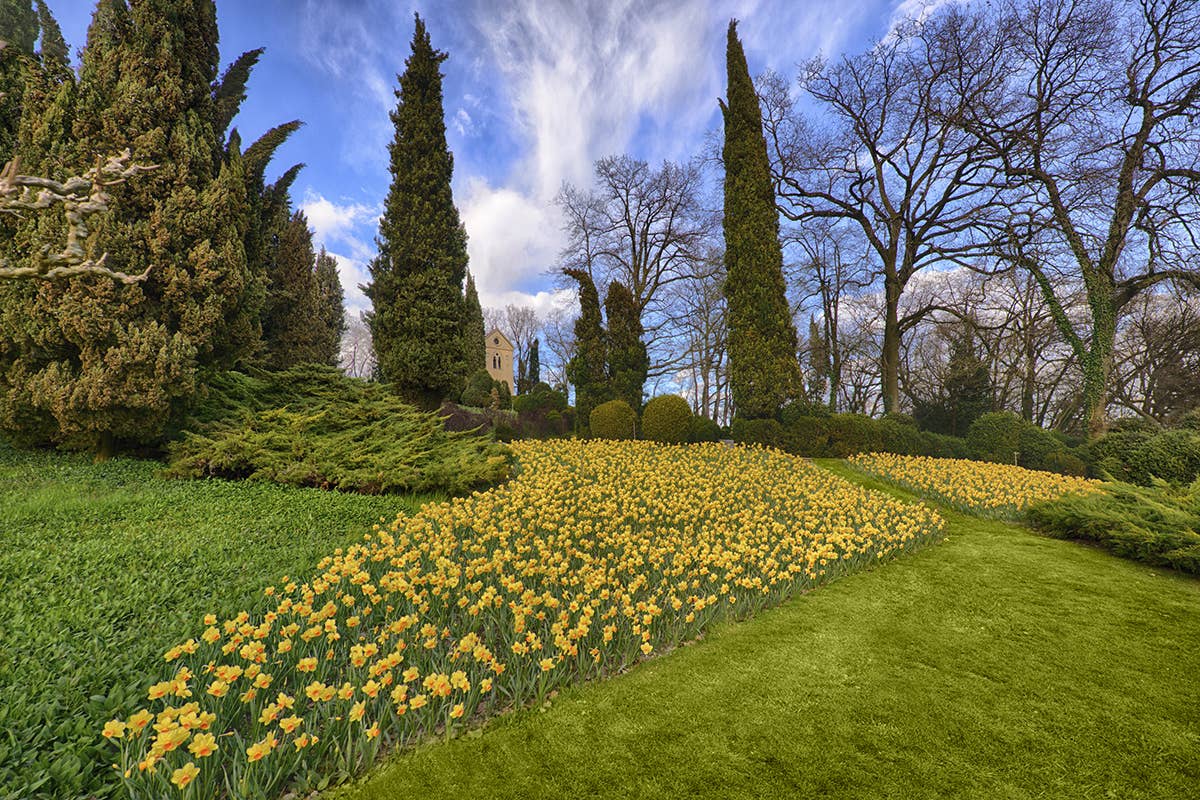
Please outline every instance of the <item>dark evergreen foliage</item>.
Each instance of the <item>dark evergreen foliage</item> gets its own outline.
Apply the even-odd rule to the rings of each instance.
[[[439,67],[448,55],[433,48],[423,20],[418,15],[404,74],[399,76],[398,104],[391,117],[396,133],[389,149],[392,180],[377,240],[379,254],[370,264],[371,281],[364,289],[374,307],[368,318],[381,375],[405,396],[433,408],[442,398],[459,396],[474,365],[468,364],[464,333],[466,316],[463,289],[467,265],[466,236],[453,201],[451,186],[453,159],[446,142],[441,71]]]
[[[728,101],[720,103],[724,118],[724,226],[726,276],[724,291],[728,304],[728,332],[729,374],[733,404],[738,415],[747,418],[771,418],[787,400],[801,396],[802,386],[797,357],[797,337],[785,291],[778,220],[759,103],[734,21],[730,21],[727,40]]]
[[[466,360],[471,370],[485,368],[487,360],[486,351],[486,334],[484,318],[477,290],[473,277],[468,272],[465,295],[465,308],[466,318],[464,329]]]
[[[607,323],[606,341],[607,345],[607,371],[610,389],[613,397],[625,400],[635,411],[641,409],[643,402],[643,389],[649,366],[649,359],[646,346],[641,339],[644,333],[636,303],[630,290],[621,283],[614,280],[610,285],[605,300]]]
[[[564,273],[579,284],[580,315],[574,325],[575,353],[567,367],[567,379],[575,389],[575,405],[577,412],[577,420],[582,424],[590,419],[591,410],[612,397],[607,378],[606,369],[608,361],[606,339],[597,290],[591,276],[584,270],[568,269]]]
[[[320,323],[320,332],[316,363],[338,366],[340,358],[341,341],[346,329],[344,298],[344,290],[340,280],[336,260],[322,247],[317,257],[315,270],[318,300],[318,316]]]
[[[315,269],[312,235],[303,211],[296,211],[280,231],[268,271],[267,301],[262,313],[262,334],[265,351],[265,364],[272,369],[284,369],[301,364],[328,362],[328,337],[324,326]]]

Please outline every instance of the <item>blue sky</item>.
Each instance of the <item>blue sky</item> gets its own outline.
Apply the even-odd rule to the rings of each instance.
[[[317,240],[337,256],[351,312],[369,307],[356,285],[365,281],[379,214],[389,183],[386,147],[393,134],[387,112],[395,105],[396,76],[408,55],[415,10],[426,19],[435,46],[451,54],[443,66],[448,140],[455,157],[455,199],[468,231],[471,265],[485,306],[524,301],[546,311],[555,301],[547,271],[564,240],[553,198],[564,181],[587,184],[594,159],[623,151],[645,160],[684,159],[702,152],[706,135],[721,124],[716,100],[724,94],[724,35],[729,19],[736,16],[753,74],[770,67],[794,77],[797,66],[815,56],[862,50],[903,15],[918,12],[923,0],[217,0],[223,65],[250,48],[266,47],[236,124],[248,142],[275,124],[298,117],[307,123],[279,153],[272,168],[276,174],[297,161],[307,163],[293,190],[294,201],[305,209]],[[73,50],[83,45],[94,4],[91,0],[49,0]]]

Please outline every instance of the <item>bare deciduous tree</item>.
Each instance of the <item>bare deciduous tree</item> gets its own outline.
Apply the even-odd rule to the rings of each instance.
[[[1005,256],[1032,276],[1083,371],[1083,408],[1091,435],[1104,432],[1119,314],[1137,295],[1169,281],[1200,287],[1200,274],[1193,265],[1197,250],[1200,131],[1194,122],[1200,110],[1200,6],[1191,0],[1007,0],[991,37],[1003,50],[998,92],[965,109],[961,120],[1002,174],[1007,191]],[[1078,286],[1085,292],[1087,315],[1072,319],[1064,293]]]
[[[901,297],[911,280],[922,269],[950,261],[963,262],[980,247],[978,222],[995,199],[996,191],[984,179],[991,169],[978,142],[961,131],[958,121],[965,110],[991,91],[992,68],[984,20],[952,10],[903,25],[863,54],[828,64],[813,62],[804,71],[800,83],[822,112],[819,123],[800,114],[786,82],[772,73],[760,80],[765,127],[781,214],[793,221],[840,220],[853,226],[873,256],[873,267],[883,286],[882,340],[880,361],[884,409],[899,408],[899,358],[903,333],[930,310],[916,307],[905,318],[900,315]],[[947,47],[946,29],[953,30],[955,47]]]
[[[626,155],[607,157],[595,163],[595,184],[586,190],[565,184],[557,199],[565,217],[568,243],[561,256],[560,267],[587,270],[603,297],[607,284],[617,280],[631,290],[639,312],[651,358],[651,378],[673,370],[680,356],[676,344],[678,311],[671,302],[679,296],[672,291],[676,284],[691,280],[715,229],[713,218],[701,205],[702,177],[698,163],[680,164],[665,162],[659,169]]]

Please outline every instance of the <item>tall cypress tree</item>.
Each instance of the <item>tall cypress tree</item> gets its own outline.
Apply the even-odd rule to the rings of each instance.
[[[212,88],[216,75],[218,34],[213,0],[142,0],[131,7],[122,0],[101,0],[93,17],[72,115],[70,140],[57,163],[44,163],[50,174],[76,174],[129,147],[133,163],[157,165],[153,171],[111,188],[111,210],[94,226],[94,251],[108,253],[108,266],[131,275],[150,270],[146,281],[126,286],[97,275],[39,285],[36,292],[0,299],[0,338],[9,343],[0,354],[0,424],[24,438],[95,448],[101,456],[111,452],[114,441],[156,442],[193,394],[199,369],[231,366],[256,344],[244,297],[248,284],[243,240],[247,223],[244,169],[236,148],[223,159],[214,125]],[[33,231],[30,251],[50,239]],[[25,114],[46,113],[28,106]],[[62,113],[54,103],[48,112]]]
[[[453,159],[446,142],[440,65],[448,55],[433,48],[423,20],[418,15],[405,72],[399,76],[398,104],[391,117],[396,132],[390,148],[391,183],[377,241],[379,254],[370,264],[371,281],[364,289],[374,307],[368,318],[381,375],[403,395],[424,405],[432,405],[446,397],[459,397],[470,371],[464,333],[466,316],[463,289],[467,266],[466,234],[453,201],[451,186]]]
[[[565,274],[579,283],[580,316],[574,324],[575,352],[567,367],[567,379],[575,387],[576,399],[577,425],[586,426],[593,408],[611,398],[611,393],[606,374],[607,356],[606,340],[601,313],[598,293],[591,277],[585,270],[565,269]]]
[[[734,20],[729,23],[727,42],[728,102],[721,102],[725,132],[723,158],[725,169],[723,225],[727,276],[723,288],[728,305],[728,341],[730,386],[736,414],[746,418],[771,418],[788,399],[800,396],[802,385],[797,354],[797,335],[786,297],[778,219],[759,104]]]
[[[539,339],[534,339],[530,348],[527,380],[531,389],[541,382],[540,370]]]
[[[271,260],[268,275],[267,303],[263,310],[262,327],[267,366],[274,369],[283,369],[303,363],[323,363],[328,359],[327,345],[328,337],[322,321],[318,287],[314,268],[315,258],[311,232],[303,211],[296,211],[279,233],[275,257]]]
[[[466,321],[464,325],[465,348],[467,364],[471,373],[486,368],[486,331],[483,313],[476,286],[472,275],[468,272],[465,295],[465,305]]]
[[[338,273],[336,260],[322,247],[317,257],[315,270],[317,286],[319,314],[321,326],[320,362],[336,366],[340,360],[341,342],[347,327],[345,319],[344,292]]]
[[[618,399],[623,399],[636,411],[642,407],[643,391],[649,365],[647,349],[641,338],[644,332],[635,300],[630,290],[622,283],[614,281],[610,284],[605,300],[605,308],[607,316],[607,374],[613,395]]]
[[[4,41],[4,47],[0,51],[0,163],[7,161],[13,155],[22,109],[22,100],[27,74],[27,59],[34,54],[34,49],[38,34],[38,17],[31,0],[0,0],[0,41]]]

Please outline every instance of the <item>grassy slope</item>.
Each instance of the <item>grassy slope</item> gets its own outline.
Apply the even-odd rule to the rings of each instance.
[[[207,611],[232,613],[259,600],[261,589],[284,573],[305,573],[336,547],[354,541],[380,517],[417,508],[423,497],[366,497],[267,485],[159,480],[157,463],[119,459],[99,466],[82,457],[14,452],[0,444],[0,729],[0,797],[34,795],[25,782],[30,775],[56,775],[37,791],[65,798],[95,783],[97,731],[119,699],[109,694],[112,686],[132,686],[143,701],[146,679],[163,671],[161,652],[182,637],[198,635],[200,616]],[[109,701],[88,700],[93,695],[109,695]]]
[[[948,513],[947,542],[863,575],[851,576],[610,681],[571,689],[543,713],[524,711],[493,722],[484,733],[402,755],[347,792],[344,800],[388,800],[392,798],[765,797],[1191,798],[1200,784],[1200,709],[1195,692],[1200,676],[1200,581],[1120,560],[1092,548],[1036,536],[1015,526]],[[848,478],[881,488],[835,462],[822,462]]]

